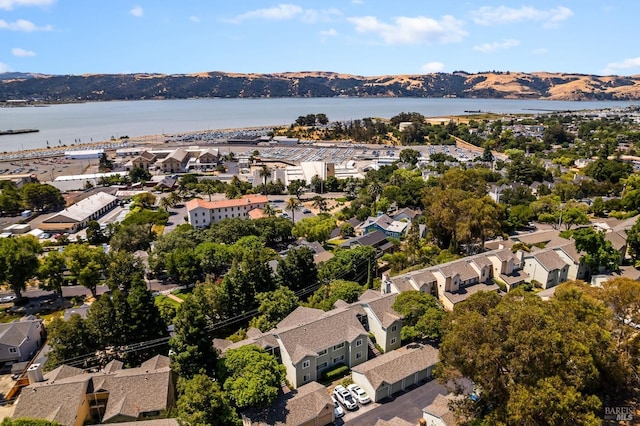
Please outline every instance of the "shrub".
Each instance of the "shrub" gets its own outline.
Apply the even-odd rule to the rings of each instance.
[[[323,374],[323,377],[325,381],[332,381],[336,379],[344,376],[349,370],[349,369],[346,365],[342,364],[337,364],[333,369],[325,371]]]

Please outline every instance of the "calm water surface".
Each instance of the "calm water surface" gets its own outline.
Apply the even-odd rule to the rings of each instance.
[[[555,111],[597,109],[630,106],[635,102],[619,101],[605,101],[583,102],[560,101],[484,99],[358,98],[281,98],[277,99],[198,99],[176,100],[121,101],[55,105],[44,107],[0,108],[0,130],[28,128],[40,129],[38,133],[0,136],[0,151],[11,151],[46,147],[48,142],[51,147],[78,142],[102,141],[126,135],[131,137],[154,134],[172,134],[189,131],[280,125],[290,125],[298,116],[312,113],[325,113],[330,120],[344,120],[368,117],[378,117],[389,118],[401,112],[418,112],[428,117],[451,115],[462,115],[467,110],[501,113],[533,113],[543,111]]]

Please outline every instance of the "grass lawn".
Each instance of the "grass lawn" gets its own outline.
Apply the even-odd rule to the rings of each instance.
[[[12,314],[6,311],[6,309],[3,309],[0,313],[0,323],[8,323],[21,318],[25,315],[22,314]]]
[[[45,325],[51,323],[54,319],[58,318],[62,318],[64,314],[64,309],[62,310],[56,311],[52,313],[44,315],[40,315],[40,317],[43,321]]]
[[[156,224],[152,225],[152,230],[155,234],[159,236],[163,235],[164,230],[165,226],[163,225],[159,225]]]
[[[154,302],[156,306],[158,306],[162,304],[168,304],[172,305],[177,308],[180,306],[180,303],[164,295],[160,295],[155,297],[155,301]]]
[[[188,295],[192,293],[192,289],[180,289],[170,292],[175,296],[184,300],[185,300]]]

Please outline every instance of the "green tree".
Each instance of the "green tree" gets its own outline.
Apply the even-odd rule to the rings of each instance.
[[[561,211],[561,221],[565,226],[568,231],[572,226],[577,225],[584,225],[589,223],[589,218],[586,213],[585,209],[579,206],[570,206]]]
[[[135,195],[133,199],[133,202],[140,205],[143,209],[148,209],[152,208],[155,204],[157,200],[156,196],[149,192],[142,192],[142,193]]]
[[[640,257],[640,217],[636,222],[627,232],[627,246],[629,254],[631,256],[634,266]]]
[[[577,290],[560,286],[556,292],[556,297],[548,302],[517,289],[502,297],[477,293],[455,307],[447,323],[447,329],[440,347],[440,356],[443,363],[443,380],[461,375],[473,381],[480,390],[482,405],[491,407],[491,411],[479,413],[487,424],[545,424],[564,425],[575,424],[576,419],[584,419],[588,422],[598,416],[601,405],[598,395],[605,388],[610,390],[618,386],[616,371],[619,367],[616,356],[612,356],[612,339],[607,329],[610,315],[605,304]],[[571,418],[565,417],[570,406]],[[527,397],[542,398],[533,400]]]
[[[401,162],[415,166],[417,163],[420,157],[420,152],[413,149],[402,149],[399,154],[399,158]]]
[[[171,362],[172,370],[183,378],[190,379],[199,374],[205,374],[210,377],[214,377],[217,360],[217,354],[212,343],[212,338],[209,331],[210,321],[205,313],[205,306],[198,293],[194,291],[194,294],[186,298],[179,308],[174,322],[175,332],[169,343],[172,351]]]
[[[77,360],[91,353],[97,348],[97,343],[86,324],[86,323],[79,314],[73,314],[67,322],[58,317],[54,318],[47,328],[47,344],[51,347],[45,367],[48,371],[70,360]]]
[[[278,259],[277,276],[277,280],[280,285],[288,288],[296,292],[304,288],[315,284],[318,279],[318,272],[314,260],[313,254],[309,248],[305,247],[290,249],[286,256]]]
[[[304,218],[295,223],[292,230],[292,235],[299,238],[302,237],[311,242],[318,241],[322,243],[326,242],[330,237],[332,232],[336,225],[335,219],[327,214],[322,214],[317,216]]]
[[[327,202],[325,198],[321,196],[317,196],[313,197],[313,207],[318,209],[321,213],[327,211]]]
[[[610,271],[617,271],[620,263],[620,253],[612,246],[611,242],[604,238],[604,233],[596,230],[590,227],[586,227],[574,230],[572,237],[574,239],[576,248],[579,252],[586,252],[582,259],[588,265],[592,272],[596,272],[602,269]]]
[[[133,283],[126,300],[130,312],[129,318],[125,319],[130,337],[130,341],[135,342],[145,342],[163,338],[168,336],[167,326],[160,314],[159,310],[154,302],[154,298],[146,287],[144,281],[137,279]],[[154,347],[150,349],[134,352],[127,357],[131,364],[136,365],[153,356],[162,350],[165,354],[167,345],[165,343],[164,347]]]
[[[135,280],[142,280],[144,277],[144,267],[140,258],[130,252],[122,250],[111,250],[107,256],[107,264],[105,272],[106,277],[105,284],[112,290],[119,289],[126,294]]]
[[[222,391],[218,382],[203,374],[197,374],[192,378],[184,382],[181,394],[177,401],[178,419],[185,424],[192,426],[240,426],[242,423],[238,415],[235,410],[231,405],[225,392]]]
[[[62,297],[62,287],[64,283],[64,273],[66,269],[65,257],[62,253],[56,250],[50,252],[40,260],[40,266],[37,273],[38,277],[40,278],[41,286],[44,290],[55,291],[59,297]]]
[[[224,360],[225,377],[224,388],[234,405],[241,409],[251,407],[265,407],[270,405],[277,397],[285,372],[284,366],[278,363],[274,356],[268,353],[263,349],[253,345],[248,345],[235,349],[227,350]]]
[[[355,230],[354,226],[350,223],[348,222],[344,222],[340,227],[340,234],[343,238],[347,238],[354,237],[355,235]]]
[[[94,220],[90,220],[87,224],[86,232],[87,240],[90,244],[96,245],[105,243],[109,240],[104,234],[98,222]]]
[[[25,289],[27,280],[35,276],[39,267],[38,255],[41,251],[41,247],[37,239],[32,236],[22,236],[24,237],[6,238],[0,239],[0,282],[8,284],[16,296],[16,300],[21,300],[22,296],[21,292]]]
[[[303,180],[297,179],[290,182],[287,188],[288,193],[291,195],[295,195],[299,202],[300,200],[301,202],[301,197],[305,190],[307,186],[306,182]]]
[[[356,282],[341,280],[335,280],[330,283],[322,286],[308,299],[308,306],[326,311],[333,309],[334,303],[338,300],[342,300],[347,303],[352,303],[356,302],[359,296],[364,292],[365,288]]]
[[[403,327],[401,331],[403,341],[410,340],[419,337],[426,337],[433,340],[438,340],[442,336],[443,320],[445,316],[443,308],[434,296],[417,291],[407,291],[399,294],[396,298],[392,307],[397,312],[403,316]]]
[[[116,229],[110,240],[111,249],[119,251],[122,250],[132,252],[139,250],[145,250],[149,249],[151,243],[155,240],[156,236],[149,224],[139,224],[134,223],[130,224],[120,224]]]
[[[136,183],[137,182],[143,182],[147,181],[151,179],[151,173],[147,170],[139,167],[135,167],[129,172],[129,176],[132,182]]]
[[[270,169],[269,169],[267,165],[263,164],[260,169],[259,171],[259,175],[263,180],[264,194],[266,197],[267,193],[267,182],[269,178],[270,178],[272,174]]]
[[[0,424],[0,426],[60,426],[59,422],[52,422],[48,420],[27,418],[11,419],[9,417],[5,417]]]
[[[59,190],[51,185],[47,184],[33,183],[28,183],[23,186],[21,191],[24,204],[26,208],[34,210],[43,211],[59,210],[65,206],[65,202]]]
[[[282,320],[299,306],[299,300],[293,291],[286,287],[281,286],[272,292],[260,293],[256,294],[256,298],[260,304],[258,308],[259,315],[251,320],[250,326],[257,328],[264,332],[271,330]]]
[[[63,252],[66,258],[67,268],[72,275],[76,277],[77,282],[89,289],[94,297],[96,296],[96,288],[101,279],[106,262],[106,255],[101,247],[94,248],[84,244],[77,243],[68,245]]]
[[[296,198],[289,198],[286,204],[286,210],[290,211],[292,216],[292,222],[296,223],[295,222],[295,212],[301,210],[302,203],[300,201],[298,196],[297,200]]]

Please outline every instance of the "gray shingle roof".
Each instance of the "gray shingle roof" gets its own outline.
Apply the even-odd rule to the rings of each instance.
[[[461,302],[465,300],[472,295],[480,291],[496,291],[500,288],[496,284],[479,283],[461,288],[460,288],[458,292],[454,293],[444,291],[444,296],[448,299],[455,304]]]
[[[438,362],[438,350],[432,346],[428,345],[413,344],[386,353],[366,362],[352,368],[353,371],[363,374],[372,385],[374,389],[378,389],[383,383],[392,384],[397,382],[417,372],[434,365]]]
[[[531,255],[548,271],[558,270],[564,268],[568,264],[553,250],[549,249],[543,251],[535,252]]]
[[[333,410],[333,403],[329,393],[324,386],[316,382],[310,382],[286,394],[281,394],[275,402],[269,407],[260,411],[251,411],[243,413],[245,417],[249,419],[252,426],[298,426],[306,423],[322,414],[322,411]]]
[[[115,370],[110,367],[109,372],[87,373],[80,369],[63,365],[45,375],[45,381],[32,384],[24,388],[16,404],[13,418],[40,418],[58,422],[64,425],[75,424],[78,408],[85,400],[87,393],[103,390],[109,393],[103,421],[122,416],[137,419],[143,412],[160,411],[168,409],[169,395],[172,391],[173,381],[167,357],[159,356],[151,359],[137,368]]]
[[[396,299],[398,293],[392,293],[378,299],[368,302],[368,305],[379,321],[384,328],[389,327],[393,323],[401,319],[401,315],[392,308],[392,306]]]
[[[276,329],[286,329],[310,322],[319,318],[325,314],[324,310],[319,309],[309,308],[300,306],[279,323],[277,324]]]
[[[414,424],[396,416],[397,417],[394,417],[389,420],[378,419],[374,426],[414,426]]]
[[[24,320],[14,321],[10,323],[0,323],[0,344],[16,347],[20,346],[22,343],[29,335],[32,328],[41,326],[41,320],[38,319],[34,320]]]
[[[352,306],[345,310],[337,309],[325,313],[323,317],[298,327],[283,331],[275,330],[274,331],[289,355],[293,364],[297,363],[307,356],[314,356],[320,351],[330,346],[337,345],[344,342],[351,342],[359,336],[367,333],[355,314],[364,312],[360,306]]]
[[[449,403],[460,399],[465,397],[461,396],[463,395],[456,396],[453,394],[441,395],[443,394],[438,394],[432,403],[422,409],[423,412],[427,413],[440,418],[444,421],[446,425],[451,426],[457,425],[454,414],[449,408]]]

